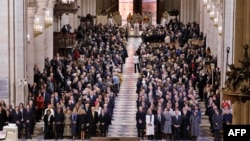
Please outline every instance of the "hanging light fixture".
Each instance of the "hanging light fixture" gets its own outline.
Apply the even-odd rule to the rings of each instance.
[[[211,4],[209,0],[208,0],[207,5],[207,12],[210,12],[211,10],[211,5],[209,4]]]
[[[203,0],[203,3],[205,7],[207,6],[208,2],[207,0]]]
[[[214,19],[215,13],[215,9],[213,4],[212,3],[212,8],[209,14],[210,15],[210,19]]]
[[[45,28],[47,28],[52,25],[53,18],[50,16],[50,12],[47,10],[45,13]]]
[[[221,37],[222,33],[222,26],[219,26],[218,29],[218,33]]]
[[[219,12],[217,10],[214,20],[214,26],[217,27],[218,27],[219,14]]]
[[[30,41],[30,36],[31,35],[27,34],[27,42],[29,45]]]
[[[34,28],[33,31],[34,29],[34,37],[36,37],[41,34],[42,34],[43,28],[40,24],[39,19],[39,18],[35,18],[34,21],[34,26],[33,24]]]
[[[65,5],[72,5],[70,4],[74,3],[75,0],[61,0],[61,3]]]

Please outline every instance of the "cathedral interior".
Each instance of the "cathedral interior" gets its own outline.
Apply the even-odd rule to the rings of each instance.
[[[39,140],[43,139],[94,140],[111,140],[115,138],[123,140],[171,140],[199,140],[204,141],[223,140],[223,125],[250,125],[250,60],[249,56],[250,30],[250,0],[244,0],[0,0],[1,9],[0,68],[0,132],[6,130],[9,123],[16,123],[18,132],[16,139],[26,139]],[[52,114],[54,123],[50,126]],[[150,123],[153,115],[154,122]],[[22,113],[20,120],[18,113]],[[181,124],[177,117],[181,117]],[[217,120],[221,126],[217,126]],[[11,138],[8,133],[7,138]]]

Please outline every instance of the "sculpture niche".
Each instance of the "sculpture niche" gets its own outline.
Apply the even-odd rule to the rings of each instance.
[[[234,64],[228,65],[230,69],[231,70],[226,72],[227,79],[225,83],[226,85],[225,91],[230,91],[234,93],[237,93],[245,95],[250,95],[250,71],[249,67],[250,63],[250,59],[248,56],[248,45],[244,45],[244,57],[238,61],[242,64],[242,67],[236,67]]]

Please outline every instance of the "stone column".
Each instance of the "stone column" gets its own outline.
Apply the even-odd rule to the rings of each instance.
[[[180,17],[181,22],[185,23],[185,19],[184,21],[185,17],[185,12],[186,14],[185,7],[185,1],[187,0],[182,0],[181,3]]]
[[[10,104],[15,105],[15,84],[16,86],[15,77],[15,71],[14,56],[15,58],[14,51],[14,41],[15,43],[14,32],[15,28],[14,27],[15,23],[13,22],[15,21],[14,16],[14,0],[1,0],[0,3],[2,11],[3,12],[0,12],[1,21],[0,32],[1,30],[0,47],[0,54],[1,58],[0,61],[0,80],[2,84],[1,88],[1,95],[0,99],[5,101],[7,105]]]
[[[194,0],[190,0],[192,1],[188,1],[189,5],[189,7],[187,11],[188,11],[189,19],[188,17],[188,22],[191,22],[191,24],[194,20],[194,8],[195,10],[194,4]]]
[[[37,3],[38,6],[38,10],[36,14],[35,15],[36,18],[39,18],[40,25],[44,26],[43,27],[42,33],[43,31],[43,33],[39,35],[36,38],[35,36],[34,43],[34,61],[35,65],[37,65],[39,70],[42,72],[44,70],[45,56],[45,33],[46,35],[44,28],[45,30],[44,25],[45,9],[46,8],[47,0],[43,1],[38,0]]]
[[[14,44],[15,50],[15,77],[17,84],[15,88],[16,88],[16,92],[15,101],[16,104],[23,103],[24,103],[25,99],[25,87],[26,83],[24,83],[24,80],[26,76],[26,55],[27,45],[26,34],[27,36],[26,27],[26,9],[27,3],[26,5],[26,0],[22,1],[15,1],[14,4],[15,11],[14,9],[15,19],[15,30],[14,34],[15,38],[15,46]],[[20,80],[23,80],[23,84],[22,82],[20,86],[19,82]]]
[[[26,61],[27,65],[26,63],[27,69],[27,77],[28,83],[32,84],[34,81],[34,44],[33,27],[34,16],[36,9],[36,7],[29,7],[27,8],[28,14],[28,18],[27,16],[28,24],[27,28],[28,32],[27,33],[29,37],[27,37],[28,39],[27,50],[26,57],[27,63]]]
[[[46,28],[45,26],[45,57],[49,57],[47,58],[51,59],[53,58],[53,31],[54,27],[52,26],[54,26],[52,22],[52,25]],[[50,17],[53,18],[53,12],[54,2],[53,0],[49,0],[48,2],[47,11],[49,11]]]

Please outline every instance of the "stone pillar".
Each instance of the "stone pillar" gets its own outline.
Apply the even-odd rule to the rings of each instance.
[[[45,10],[47,1],[48,0],[44,1],[39,1],[41,0],[37,1],[38,9],[38,10],[35,16],[37,18],[39,18],[40,25],[44,26],[43,27],[42,33],[43,31],[43,33],[39,35],[36,38],[35,36],[34,43],[34,61],[35,65],[37,65],[39,70],[42,72],[44,70],[45,56],[45,33],[46,35],[44,28],[45,30],[44,25]]]
[[[240,65],[239,60],[242,57],[243,53],[243,45],[245,44],[244,39],[244,18],[245,18],[244,16],[245,0],[236,0],[235,3],[235,8],[234,15],[235,19],[234,24],[234,44],[232,52],[233,54],[233,63],[237,66],[239,66]]]
[[[54,26],[52,22],[52,25],[46,28],[45,29],[45,57],[49,57],[47,58],[52,59],[53,57],[53,28],[54,30],[53,26]],[[47,10],[49,11],[50,17],[54,18],[53,17],[53,10],[54,4],[53,0],[49,0],[48,3]]]
[[[16,88],[16,92],[15,101],[16,104],[23,103],[24,103],[25,99],[25,87],[26,83],[24,83],[24,80],[26,76],[26,55],[27,45],[26,34],[27,36],[26,27],[26,9],[27,3],[26,5],[26,0],[22,1],[15,1],[14,4],[15,11],[14,9],[15,19],[15,33],[14,31],[15,37],[15,46],[14,44],[15,50],[15,77],[17,84],[15,88]],[[20,86],[20,80],[22,80],[23,84],[22,82]]]
[[[205,11],[205,7],[202,1],[201,3],[200,1],[199,6],[199,10],[201,11],[198,12],[199,20],[200,27],[200,31],[204,32],[204,12],[207,12]]]
[[[2,84],[1,87],[1,95],[0,99],[5,101],[7,105],[10,104],[15,105],[15,83],[16,85],[15,79],[15,75],[14,52],[14,38],[14,29],[15,31],[14,24],[14,8],[13,1],[15,0],[1,0],[0,3],[2,11],[3,12],[0,12],[1,21],[0,32],[1,30],[0,47],[0,57],[1,55],[0,64],[0,80]]]
[[[185,24],[186,22],[185,18],[186,20],[186,0],[181,0],[181,4],[180,17],[181,21]]]
[[[194,20],[194,8],[195,10],[194,4],[194,0],[190,0],[192,1],[188,1],[189,5],[189,8],[187,8],[188,10],[187,9],[189,17],[188,19],[188,22],[191,22],[191,24]]]
[[[36,9],[36,7],[28,7],[27,9],[28,13],[28,17],[27,18],[28,22],[27,31],[28,29],[27,33],[29,37],[27,37],[28,39],[27,50],[26,54],[26,58],[27,64],[26,63],[27,69],[27,79],[28,83],[32,84],[34,81],[34,44],[33,27],[34,16]]]

